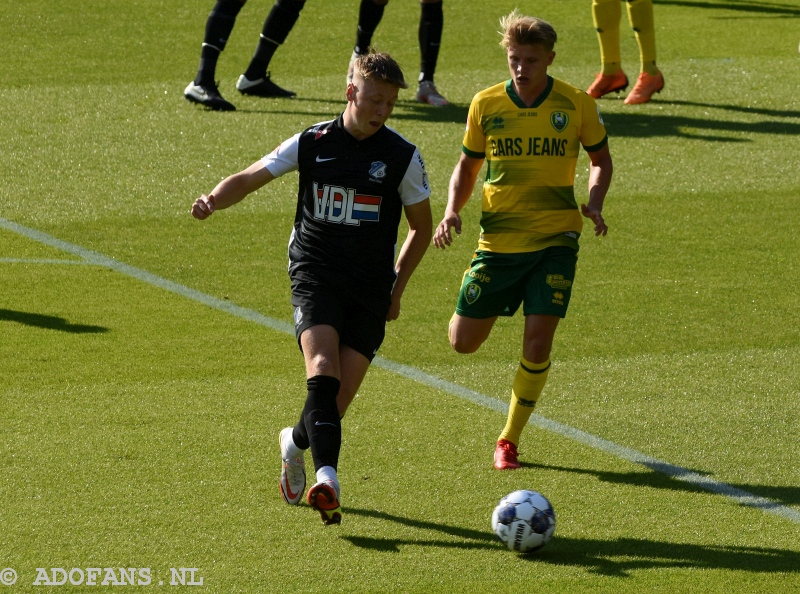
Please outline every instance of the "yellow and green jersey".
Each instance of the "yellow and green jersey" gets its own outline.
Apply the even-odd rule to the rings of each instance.
[[[481,91],[474,98],[470,106],[462,150],[467,156],[487,159],[487,171],[483,186],[481,232],[478,249],[500,253],[516,253],[537,251],[550,246],[562,245],[577,248],[583,222],[574,194],[574,178],[580,146],[589,152],[600,150],[607,142],[606,131],[594,100],[581,90],[548,76],[547,87],[529,108],[516,94],[511,80]]]

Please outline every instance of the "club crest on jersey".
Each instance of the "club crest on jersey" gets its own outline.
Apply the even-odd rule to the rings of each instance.
[[[320,188],[316,182],[313,183],[314,219],[334,223],[358,226],[363,222],[379,222],[382,197],[378,196],[356,194],[356,189],[325,185]]]
[[[465,299],[470,306],[479,298],[481,291],[481,287],[475,283],[471,283],[467,285],[465,293]]]
[[[311,130],[315,133],[314,141],[318,139],[329,132],[329,129],[321,129],[318,127],[316,127]]]
[[[372,163],[369,171],[369,175],[372,181],[379,181],[383,179],[386,175],[387,165],[382,162],[378,161]]]
[[[557,132],[561,132],[565,129],[568,124],[568,115],[564,112],[560,111],[556,111],[551,114],[550,119],[552,125]]]

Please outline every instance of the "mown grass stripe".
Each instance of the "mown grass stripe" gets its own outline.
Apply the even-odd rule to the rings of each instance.
[[[533,413],[529,423],[538,427],[604,452],[626,460],[730,499],[741,505],[750,506],[800,524],[800,512],[775,502],[683,468],[654,458],[637,451],[538,415]],[[98,253],[58,239],[46,233],[0,218],[1,227],[43,244],[83,258],[88,263],[104,266],[131,277],[188,298],[208,306],[293,336],[294,330],[292,324],[265,316],[259,313],[168,280],[146,271],[126,264]],[[439,390],[504,414],[509,410],[507,403],[429,374],[419,369],[377,356],[373,361],[374,365],[432,388]]]

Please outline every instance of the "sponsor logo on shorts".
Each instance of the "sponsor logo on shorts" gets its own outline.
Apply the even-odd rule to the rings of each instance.
[[[294,322],[296,326],[298,326],[302,323],[303,314],[300,308],[301,307],[297,307],[294,312]]]
[[[467,285],[465,293],[465,299],[469,305],[473,304],[479,297],[481,292],[481,287],[475,283],[471,283]]]
[[[546,278],[546,284],[554,289],[559,290],[566,290],[570,288],[572,284],[572,281],[568,279],[565,279],[563,275],[557,274],[549,274]]]
[[[468,272],[468,276],[475,279],[480,282],[487,283],[491,282],[491,277],[485,273],[478,270],[471,270]]]
[[[555,292],[553,295],[552,303],[555,304],[564,306],[564,300],[563,302],[564,297],[563,293],[559,292]]]

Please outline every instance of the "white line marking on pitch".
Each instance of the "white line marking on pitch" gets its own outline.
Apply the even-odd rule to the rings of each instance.
[[[34,259],[12,258],[0,258],[0,263],[12,263],[35,264],[48,264],[46,265],[55,264],[78,265],[93,265],[92,263],[85,260],[75,260],[53,259]]]
[[[794,509],[683,468],[657,459],[637,451],[538,415],[533,414],[529,423],[567,438],[674,478],[728,498],[742,505],[756,508],[800,524],[800,512]],[[35,241],[80,257],[88,263],[110,268],[118,272],[225,312],[283,333],[294,335],[294,328],[292,324],[265,316],[257,312],[187,287],[95,252],[61,240],[40,231],[0,218],[0,227],[12,231]],[[505,414],[509,408],[507,403],[429,374],[421,370],[377,356],[373,361],[374,365],[417,382]]]

